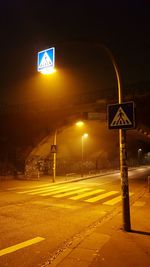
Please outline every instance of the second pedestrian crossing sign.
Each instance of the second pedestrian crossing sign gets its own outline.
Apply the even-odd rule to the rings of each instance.
[[[55,144],[51,145],[51,153],[57,153],[57,145],[53,145]]]
[[[125,103],[118,104],[108,105],[108,110],[107,114],[108,118],[108,125],[109,129],[128,129],[135,128],[135,109],[134,102],[123,102]]]

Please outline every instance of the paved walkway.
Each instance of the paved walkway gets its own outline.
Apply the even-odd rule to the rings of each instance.
[[[85,236],[78,238],[57,257],[51,264],[48,263],[43,266],[60,267],[127,267],[150,267],[150,194],[147,188],[143,191],[143,195],[131,206],[131,232],[126,232],[122,230],[122,217],[121,213],[113,214],[111,218],[107,219],[102,223],[91,230]]]
[[[81,176],[81,174],[76,174],[72,173],[62,176],[57,175],[55,178],[55,182],[52,175],[48,176],[44,176],[44,175],[37,177],[33,178],[35,177],[28,178],[24,176],[20,176],[20,179],[31,180],[48,181],[52,183],[65,183],[73,181],[78,181],[86,179],[88,179],[92,178],[111,174],[118,173],[121,171],[119,170],[103,170],[101,171],[96,173],[96,172],[91,173],[87,174],[85,174]]]
[[[96,173],[86,174],[82,176],[79,174],[73,174],[61,176],[56,176],[55,181],[55,183],[53,177],[54,176],[49,175],[51,176],[46,175],[45,177],[44,175],[37,177],[39,176],[31,177],[26,177],[25,175],[11,176],[0,176],[0,181],[2,181],[2,182],[18,180],[35,182],[36,181],[43,183],[44,182],[48,182],[52,184],[59,183],[69,183],[71,182],[83,180],[92,178],[102,176],[113,173],[113,174],[116,173],[121,172],[118,170],[110,170],[108,171],[102,171],[98,173]]]

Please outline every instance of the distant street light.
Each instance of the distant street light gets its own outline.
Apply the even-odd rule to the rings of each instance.
[[[80,121],[76,122],[76,125],[80,127],[81,127],[85,124],[84,123],[83,121]]]
[[[46,69],[42,71],[41,70],[41,74],[45,75],[49,75],[52,74],[56,72],[56,69],[54,68],[48,68],[50,69]]]
[[[142,149],[140,147],[138,150],[138,163],[140,164],[141,163],[142,155]]]
[[[81,138],[81,160],[82,158],[81,165],[81,175],[83,178],[83,170],[84,156],[84,138],[85,140],[88,136],[88,134],[86,133],[84,133]]]

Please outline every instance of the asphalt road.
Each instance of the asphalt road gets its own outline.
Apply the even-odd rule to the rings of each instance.
[[[112,174],[71,183],[63,184],[51,184],[47,181],[0,181],[0,196],[0,266],[17,267],[28,267],[47,266],[48,262],[58,255],[63,249],[77,239],[82,238],[86,232],[110,217],[115,215],[115,213],[121,211],[120,181],[120,177],[119,173]],[[130,206],[138,198],[147,184],[147,178],[150,173],[150,168],[146,167],[143,167],[129,171]],[[121,225],[122,221],[117,223]]]

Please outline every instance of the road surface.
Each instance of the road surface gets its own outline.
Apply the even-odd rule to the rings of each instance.
[[[45,266],[55,258],[64,248],[83,236],[94,227],[122,210],[121,204],[120,177],[119,173],[112,173],[106,175],[71,183],[59,184],[52,184],[47,181],[0,181],[0,196],[0,266],[14,267],[30,267]],[[142,167],[129,171],[130,204],[137,200],[140,195],[147,184],[147,178],[150,173],[150,168],[146,167]],[[117,223],[121,225],[122,221]]]

